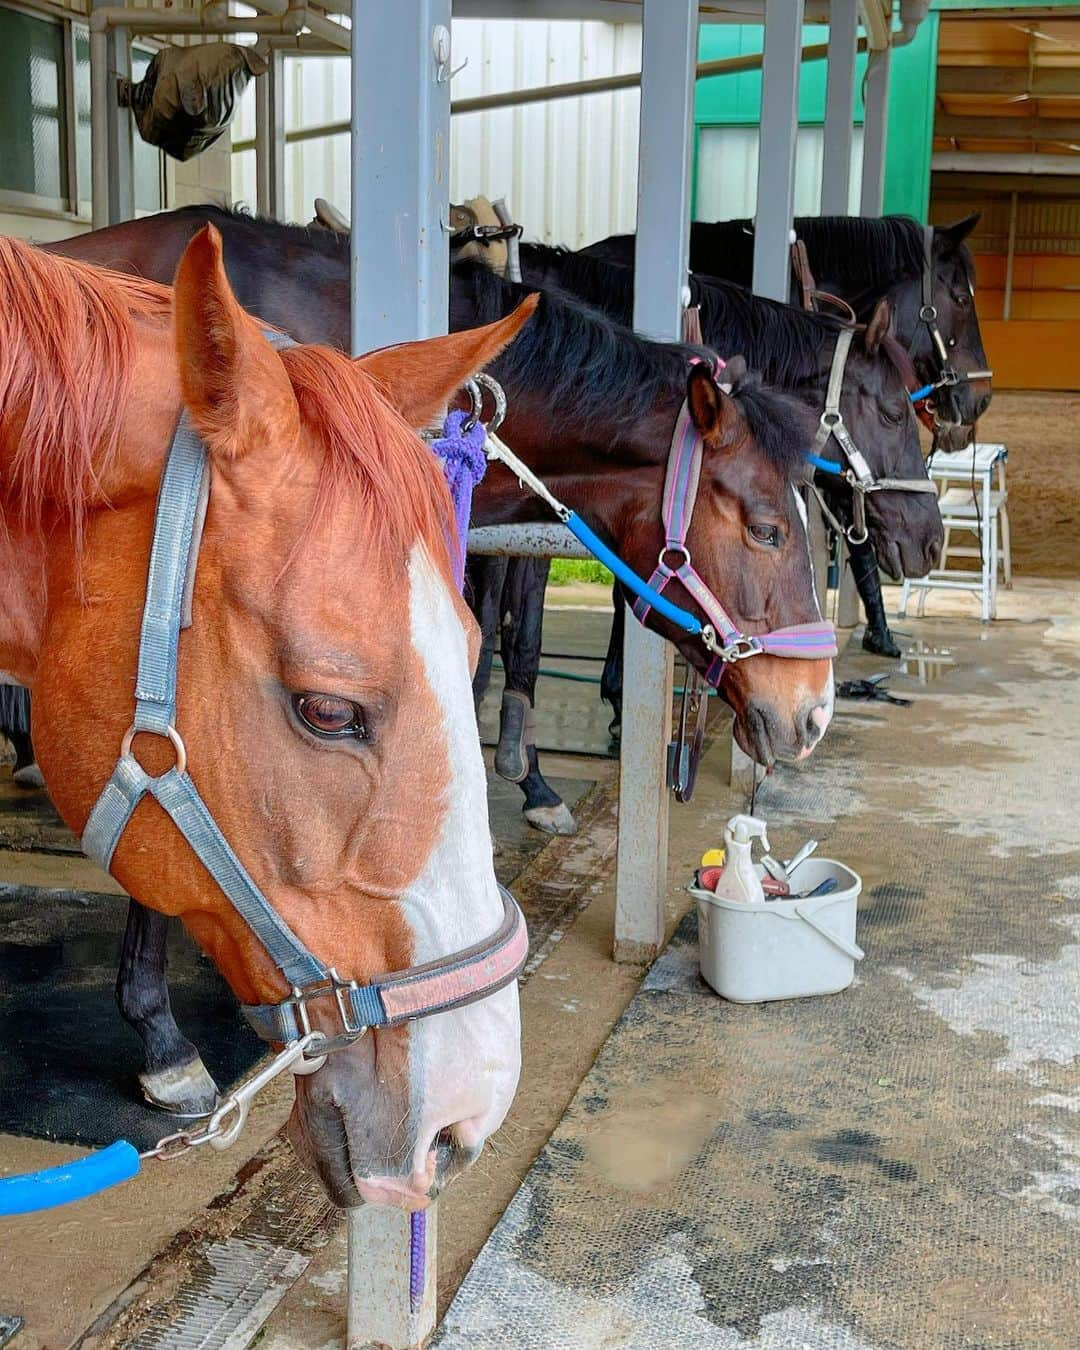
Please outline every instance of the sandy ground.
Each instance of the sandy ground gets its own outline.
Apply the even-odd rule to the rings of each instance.
[[[988,412],[978,426],[979,441],[1004,443],[1008,448],[1007,479],[1014,573],[1023,577],[1080,578],[1080,393],[1001,392],[995,393]]]

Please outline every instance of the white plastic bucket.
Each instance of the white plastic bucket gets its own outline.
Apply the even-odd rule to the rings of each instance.
[[[729,1001],[750,1003],[834,993],[851,985],[856,962],[864,956],[856,941],[856,910],[862,879],[843,864],[827,858],[810,857],[791,873],[793,891],[810,891],[831,877],[839,883],[836,890],[824,896],[802,899],[773,899],[756,903],[729,901],[703,889],[690,888],[698,903],[699,929],[699,957],[702,976],[716,992]]]

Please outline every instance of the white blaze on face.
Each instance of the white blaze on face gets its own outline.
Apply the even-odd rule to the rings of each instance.
[[[411,640],[442,714],[450,772],[444,799],[430,805],[444,814],[439,839],[422,873],[400,899],[414,938],[414,963],[422,963],[449,955],[493,935],[504,916],[493,867],[485,772],[474,710],[466,635],[450,590],[421,545],[415,546],[409,560]],[[414,1021],[410,1028],[411,1106],[419,1125],[414,1170],[423,1170],[428,1149],[438,1129],[464,1123],[457,1136],[466,1147],[478,1144],[500,1125],[513,1099],[520,1069],[520,1032],[517,988],[516,983],[466,1008]]]
[[[791,487],[798,514],[803,524],[814,596],[815,611],[819,620],[823,617],[818,603],[814,567],[813,551],[810,536],[807,508],[801,492],[796,485],[792,483]],[[823,736],[833,715],[835,699],[835,683],[831,665],[824,706],[822,710],[824,717],[820,723]]]

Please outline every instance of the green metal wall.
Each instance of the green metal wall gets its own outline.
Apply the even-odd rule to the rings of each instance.
[[[913,42],[892,52],[884,209],[887,213],[903,212],[925,221],[928,209],[936,74],[938,18],[934,12],[920,27]],[[761,74],[759,70],[698,80],[695,103],[695,127],[718,125],[753,125],[760,119]],[[698,58],[705,62],[762,51],[763,30],[759,25],[702,25]],[[821,60],[804,63],[800,81],[799,110],[800,125],[821,125],[824,120],[826,63]],[[858,56],[854,122],[863,122],[861,87],[866,65],[866,55]],[[827,28],[817,25],[804,27],[804,47],[827,42]]]

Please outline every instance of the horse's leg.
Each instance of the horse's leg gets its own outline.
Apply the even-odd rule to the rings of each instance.
[[[600,691],[601,697],[612,708],[613,716],[608,728],[612,738],[618,740],[621,736],[621,725],[625,623],[625,601],[621,586],[616,582],[613,588],[614,612],[610,630],[608,648],[602,673]]]
[[[494,762],[499,775],[519,784],[525,796],[524,814],[528,823],[551,834],[575,834],[577,823],[563,801],[542,776],[533,739],[532,714],[541,653],[544,597],[551,563],[545,559],[513,558],[507,571],[501,618],[501,653],[506,676],[500,718],[500,736]]]
[[[14,781],[25,787],[43,788],[44,782],[36,761],[31,739],[30,700],[29,690],[17,685],[0,684],[0,732],[9,740],[15,753]]]
[[[176,1115],[203,1116],[212,1111],[218,1102],[218,1090],[194,1045],[181,1034],[173,1017],[166,978],[166,942],[170,918],[131,899],[116,988],[117,1001],[121,1014],[143,1041],[146,1065],[138,1077],[145,1097],[152,1104]]]
[[[481,630],[482,641],[476,672],[473,678],[473,696],[477,714],[490,682],[491,672],[499,625],[499,612],[509,558],[480,555],[469,555],[467,561],[466,598]]]
[[[865,651],[889,658],[899,657],[901,653],[892,636],[887,623],[876,558],[872,544],[867,540],[860,544],[848,543],[848,552],[854,580],[865,610],[867,621],[862,645]]]

